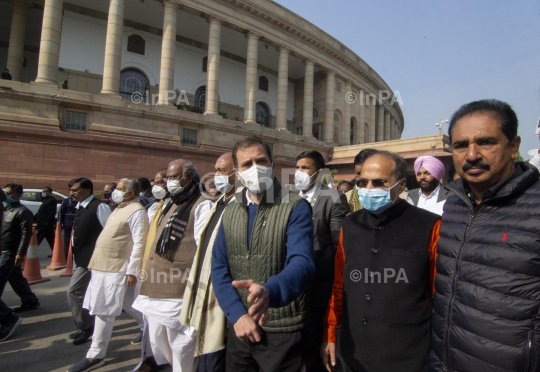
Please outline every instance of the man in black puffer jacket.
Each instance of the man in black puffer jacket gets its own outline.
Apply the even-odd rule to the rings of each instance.
[[[517,135],[518,120],[515,113],[508,104],[493,99],[473,102],[463,106],[453,115],[449,130],[455,167],[462,178],[446,186],[455,195],[449,198],[445,205],[438,246],[437,273],[435,283],[434,310],[432,317],[432,340],[429,369],[434,372],[517,372],[540,371],[540,174],[536,168],[526,163],[514,163],[521,139]]]

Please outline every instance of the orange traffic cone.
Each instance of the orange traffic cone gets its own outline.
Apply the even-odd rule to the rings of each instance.
[[[66,263],[65,254],[63,246],[62,234],[61,227],[60,223],[57,223],[56,230],[56,234],[51,264],[45,268],[51,270],[58,270],[66,268]]]
[[[24,270],[23,275],[27,280],[30,285],[46,282],[51,280],[48,278],[42,278],[40,270],[39,251],[37,241],[36,230],[37,229],[33,228],[33,233],[27,253],[26,258],[26,262]]]
[[[67,266],[65,271],[59,276],[62,277],[69,277],[73,276],[73,262],[72,247],[71,240],[70,238],[69,250],[67,262]]]

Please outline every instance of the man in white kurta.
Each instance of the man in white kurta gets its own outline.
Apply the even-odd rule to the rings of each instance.
[[[70,368],[68,372],[82,372],[92,370],[104,364],[104,359],[112,333],[115,317],[119,316],[123,310],[135,319],[142,331],[143,325],[142,314],[131,306],[134,300],[137,277],[137,273],[141,265],[148,229],[148,218],[145,208],[138,202],[139,190],[137,180],[121,179],[111,198],[119,205],[111,215],[98,239],[89,267],[92,276],[84,300],[83,307],[89,310],[90,314],[96,316],[92,344],[85,358]]]
[[[178,319],[181,312],[183,293],[201,234],[214,202],[201,195],[200,180],[196,169],[190,162],[180,159],[170,163],[167,172],[167,188],[171,195],[171,204],[167,203],[161,215],[155,216],[156,227],[155,238],[149,237],[148,242],[149,255],[145,269],[145,280],[142,284],[140,293],[132,307],[143,313],[148,321],[148,332],[155,362],[159,365],[168,363],[172,365],[174,372],[190,371],[193,364],[196,332],[193,327],[187,327],[181,324]],[[159,244],[160,238],[168,238],[165,228],[176,211],[187,219],[174,224],[186,226],[182,232],[180,243],[171,261],[160,257],[156,252],[156,248]]]

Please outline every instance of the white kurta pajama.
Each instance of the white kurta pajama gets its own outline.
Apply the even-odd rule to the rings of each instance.
[[[191,372],[194,362],[194,357],[196,336],[196,332],[195,328],[182,325],[179,320],[182,306],[182,299],[165,299],[139,295],[133,304],[133,308],[141,312],[144,316],[148,324],[149,338],[155,360],[158,365],[169,364],[173,367],[173,372]],[[199,204],[195,210],[194,217],[194,237],[197,247],[199,244],[200,236],[213,205],[212,200],[205,200]],[[166,223],[165,219],[162,223]]]
[[[90,359],[100,359],[104,357],[111,337],[115,318],[120,315],[123,310],[135,319],[143,331],[143,318],[140,312],[132,308],[137,286],[127,287],[127,275],[136,276],[144,253],[146,231],[147,225],[144,220],[148,218],[145,209],[134,212],[127,220],[133,242],[133,247],[129,260],[126,264],[124,270],[120,272],[108,272],[92,270],[92,276],[84,300],[83,307],[89,310],[91,315],[96,315],[92,344],[86,357]]]

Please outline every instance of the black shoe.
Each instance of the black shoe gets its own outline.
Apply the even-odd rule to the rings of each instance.
[[[40,303],[37,299],[33,301],[22,305],[13,309],[13,312],[16,313],[20,313],[31,310],[36,309],[40,307]]]
[[[69,333],[69,338],[71,339],[75,339],[78,335],[82,333],[84,331],[78,330],[77,331],[70,334]]]
[[[143,332],[141,331],[137,337],[131,341],[131,344],[136,345],[140,345],[142,342],[143,336]]]
[[[8,339],[18,326],[22,323],[23,319],[23,318],[18,317],[17,321],[8,325],[2,325],[0,328],[0,342],[2,342]]]
[[[81,331],[79,335],[75,336],[75,337],[73,340],[73,344],[75,345],[79,345],[83,344],[92,336],[93,332],[93,328],[90,328],[90,329],[83,331]]]
[[[98,368],[104,365],[105,361],[102,359],[94,359],[91,363],[87,358],[83,358],[82,360],[78,362],[70,368],[69,368],[68,372],[84,372],[93,370]]]

